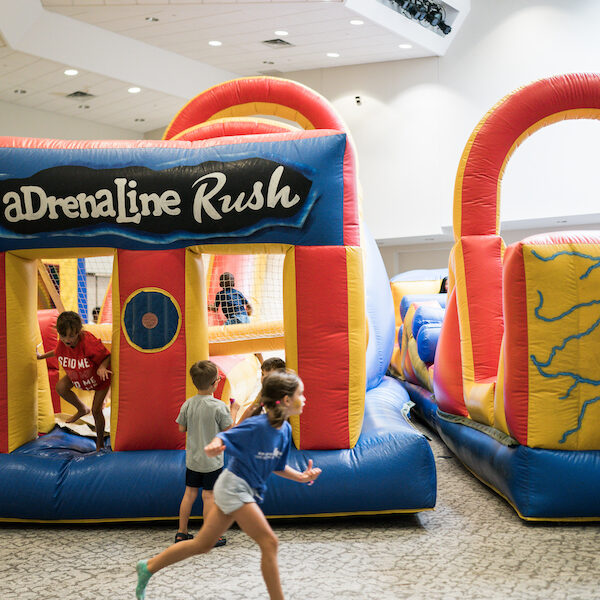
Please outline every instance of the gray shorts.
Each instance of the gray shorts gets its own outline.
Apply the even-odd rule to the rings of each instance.
[[[254,489],[250,487],[246,481],[225,468],[216,481],[214,488],[214,500],[217,506],[226,514],[230,514],[240,508],[247,503],[256,503],[258,495]]]

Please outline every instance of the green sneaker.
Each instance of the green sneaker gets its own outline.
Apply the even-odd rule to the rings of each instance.
[[[136,590],[136,598],[139,600],[144,600],[145,596],[145,590],[148,582],[152,574],[147,567],[147,560],[141,560],[137,562],[136,568],[138,579]]]

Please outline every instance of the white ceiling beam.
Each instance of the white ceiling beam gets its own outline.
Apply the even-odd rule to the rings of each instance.
[[[0,30],[8,45],[15,50],[102,75],[185,99],[189,99],[211,86],[238,77],[235,73],[214,67],[118,34],[43,9],[40,0],[0,0]]]

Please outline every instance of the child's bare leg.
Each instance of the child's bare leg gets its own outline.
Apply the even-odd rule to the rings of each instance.
[[[58,382],[56,386],[56,390],[60,397],[61,397],[76,408],[77,412],[65,422],[69,423],[73,423],[83,416],[89,414],[90,410],[77,396],[72,390],[73,384],[68,376],[64,375]]]
[[[184,495],[180,504],[179,519],[179,525],[178,532],[188,534],[188,524],[193,506],[198,494],[198,488],[194,488],[186,486]]]
[[[226,515],[215,505],[204,522],[200,530],[194,539],[177,543],[172,545],[160,554],[148,560],[147,565],[148,571],[154,574],[161,569],[195,555],[209,552],[214,546],[219,537],[230,527],[234,520],[231,515]]]
[[[95,391],[92,406],[92,413],[94,418],[96,429],[96,449],[99,450],[104,447],[105,419],[102,411],[104,400],[111,386],[107,387],[107,388]]]
[[[271,600],[284,600],[279,574],[277,553],[278,549],[278,540],[258,505],[254,503],[247,503],[232,514],[241,529],[257,543],[261,550],[261,570]]]
[[[203,503],[203,521],[206,521],[208,515],[212,509],[215,505],[214,500],[214,494],[213,490],[207,490],[203,489],[201,494]]]

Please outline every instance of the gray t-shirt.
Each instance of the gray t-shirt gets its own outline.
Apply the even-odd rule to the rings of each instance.
[[[220,432],[225,430],[232,425],[232,419],[229,411],[224,402],[215,398],[211,395],[195,395],[185,401],[176,420],[177,423],[185,427],[187,431],[186,450],[186,467],[191,470],[206,473],[214,471],[224,466],[223,454],[213,457],[208,457],[204,451],[204,447]]]

